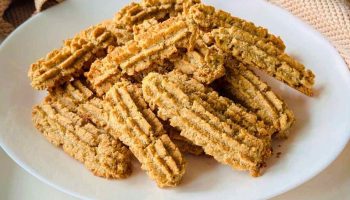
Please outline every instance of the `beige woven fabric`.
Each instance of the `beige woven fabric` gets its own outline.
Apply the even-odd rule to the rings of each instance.
[[[349,68],[350,66],[350,0],[267,0],[286,9],[306,22],[325,35],[329,39],[339,52],[344,59]]]
[[[61,2],[63,0],[0,0],[0,36],[5,36],[9,34],[13,29],[22,23],[31,16],[34,12],[38,12],[45,8],[53,5],[57,2]]]
[[[5,21],[2,17],[3,16],[6,9],[7,9],[11,2],[9,1],[11,0],[0,0],[0,17],[1,15],[0,22],[0,35],[3,36],[1,35],[6,35],[10,33],[14,28],[11,24]]]

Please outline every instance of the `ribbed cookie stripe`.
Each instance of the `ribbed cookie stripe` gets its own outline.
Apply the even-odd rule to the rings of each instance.
[[[144,70],[148,67],[147,63],[155,62],[159,59],[160,60],[168,58],[177,51],[177,47],[180,43],[180,41],[184,40],[184,47],[186,47],[187,43],[185,40],[188,40],[191,34],[191,33],[187,25],[181,17],[170,19],[158,25],[154,26],[154,30],[152,29],[144,33],[144,37],[139,37],[143,39],[139,41],[136,40],[123,48],[118,49],[118,51],[114,51],[110,54],[114,61],[120,65],[121,69],[129,75],[132,75]]]
[[[118,130],[118,138],[129,147],[132,152],[141,163],[142,167],[148,174],[151,178],[155,180],[160,187],[176,186],[180,181],[184,173],[184,161],[180,152],[177,148],[171,141],[167,135],[163,134],[164,130],[159,122],[155,123],[155,117],[145,117],[144,114],[149,113],[144,111],[147,105],[142,99],[141,92],[134,92],[141,89],[128,82],[121,82],[112,87],[108,92],[104,101],[110,104],[112,108],[109,112],[109,126],[117,132]],[[154,132],[155,130],[161,132]]]
[[[142,89],[141,91],[140,85],[132,84],[128,84],[130,83],[124,85],[124,87],[120,87],[119,90],[120,94],[121,94],[127,98],[125,100],[129,101],[133,101],[140,112],[145,119],[149,124],[155,136],[158,136],[166,133],[163,126],[159,120],[153,112],[149,109],[147,104],[143,98],[142,93]],[[131,95],[128,94],[133,94]]]
[[[207,102],[197,97],[200,90],[197,91],[198,93],[192,93],[186,94],[182,91],[174,88],[180,88],[178,85],[182,83],[176,84],[176,81],[182,81],[183,85],[186,85],[186,82],[178,76],[173,76],[173,82],[166,79],[162,80],[162,84],[161,86],[168,95],[173,98],[174,101],[178,100],[173,106],[180,105],[188,105],[192,104],[191,110],[201,117],[201,118],[214,126],[219,130],[224,130],[231,129],[227,133],[233,137],[241,142],[242,138],[249,138],[247,145],[257,147],[255,146],[265,147],[263,141],[251,134],[246,131],[240,131],[244,129],[238,125],[227,119],[229,119],[228,117],[219,112],[211,108],[215,106],[214,104],[211,105]],[[177,98],[185,95],[189,95],[189,99],[185,101],[186,98],[179,98],[180,102]],[[188,87],[195,86],[193,85],[187,85]],[[243,133],[245,137],[240,137]],[[227,122],[224,124],[220,122]],[[195,84],[194,82],[189,84]],[[197,81],[197,85],[201,85],[198,83]],[[228,124],[230,126],[224,126]],[[235,133],[241,133],[239,134],[233,134]],[[217,126],[219,123],[220,127]],[[249,143],[253,143],[252,145]]]
[[[62,48],[53,51],[43,58],[32,64],[29,70],[28,75],[34,88],[39,90],[48,89],[68,81],[73,77],[80,76],[83,72],[83,67],[89,62],[97,56],[96,54],[105,49],[109,46],[115,44],[115,39],[111,33],[102,25],[97,25],[86,30],[82,33],[78,34],[71,40],[67,40]]]
[[[225,78],[227,84],[224,84],[225,90],[232,96],[250,110],[255,113],[267,124],[274,126],[277,132],[276,135],[279,137],[286,137],[288,129],[290,128],[293,123],[295,119],[293,113],[281,99],[273,92],[267,84],[260,80],[258,76],[241,63],[236,63],[236,65],[230,66],[227,70],[227,74]]]
[[[171,125],[176,127],[181,130],[181,136],[188,126],[193,126],[192,129],[201,129],[200,127],[196,127],[196,123],[189,122],[189,121],[197,119],[198,121],[203,122],[204,126],[211,131],[216,133],[223,129],[226,133],[232,131],[228,125],[224,123],[220,123],[219,119],[209,113],[204,113],[204,112],[197,114],[190,110],[183,107],[191,107],[190,99],[178,88],[171,88],[176,95],[172,94],[165,89],[161,84],[161,80],[150,80],[152,74],[147,77],[149,82],[143,83],[143,88],[145,99],[152,105],[159,109],[158,112],[160,117],[164,120],[170,119]],[[202,137],[208,138],[212,137],[211,140],[218,144],[221,136],[217,134],[213,136],[208,136],[209,132],[204,132]],[[206,121],[200,118],[206,115],[211,115],[206,118],[212,117],[212,121],[218,122],[219,123],[204,122]],[[183,116],[189,115],[190,117],[194,117],[194,119],[189,119]],[[184,122],[183,125],[189,125],[182,128],[182,122]],[[228,148],[224,143],[222,148]],[[185,136],[185,137],[194,142],[194,141],[189,138]],[[194,144],[201,145],[196,143]],[[217,146],[220,148],[220,145]]]
[[[65,152],[82,163],[97,176],[108,178],[124,178],[129,176],[131,172],[129,154],[126,153],[128,149],[123,149],[122,144],[113,138],[102,129],[97,128],[95,125],[84,119],[75,113],[70,111],[68,108],[56,101],[56,102],[49,100],[33,108],[33,121],[37,129],[54,145],[62,147]]]
[[[76,110],[80,104],[94,96],[94,94],[87,86],[85,82],[78,79],[71,82],[66,83],[61,86],[56,87],[49,92],[49,98],[53,98],[63,104],[67,107],[72,110]]]
[[[289,109],[285,102],[275,94],[267,84],[261,80],[260,79],[253,71],[249,70],[245,70],[243,74],[242,74],[245,79],[247,80],[259,90],[261,94],[265,94],[265,98],[271,103],[278,112],[279,117],[277,121],[278,123],[277,128],[278,126],[280,131],[281,132],[277,133],[277,136],[283,137],[287,136],[287,132],[295,121],[295,118],[293,113],[291,109]]]
[[[257,37],[234,27],[229,28],[220,28],[212,31],[210,35],[214,38],[216,46],[227,52],[240,61],[251,66],[256,67],[264,71],[279,80],[294,88],[307,95],[312,96],[312,88],[315,76],[312,71],[308,70],[300,63],[282,51],[269,44],[262,41]]]
[[[228,28],[233,26],[244,31],[248,32],[264,41],[264,42],[273,44],[275,47],[283,51],[285,48],[283,41],[277,36],[270,34],[267,29],[255,25],[251,22],[232,16],[231,14],[221,10],[217,10],[213,7],[202,4],[198,4],[191,7],[189,12],[187,15],[191,18],[200,26],[205,30],[209,31],[216,28],[223,27]]]
[[[230,126],[236,130],[243,128],[247,129],[249,133],[253,134],[254,137],[268,139],[266,140],[268,147],[270,144],[270,138],[274,130],[270,126],[266,125],[263,121],[259,120],[256,114],[248,111],[240,105],[236,104],[229,99],[221,96],[215,91],[209,87],[205,87],[204,85],[200,84],[196,81],[192,80],[180,75],[181,76],[168,76],[167,78],[171,81],[175,83],[173,87],[180,87],[194,100],[200,101],[202,106],[204,106],[206,110],[213,113],[223,121],[226,121]]]
[[[203,104],[208,103],[198,99],[192,98],[191,94],[185,93],[188,87],[200,88],[201,84],[197,81],[197,85],[187,84],[180,75],[173,72],[167,75],[162,75],[154,73],[149,74],[143,81],[143,92],[145,99],[152,107],[158,109],[158,116],[165,120],[169,120],[171,125],[181,130],[181,135],[192,141],[196,145],[202,146],[206,153],[212,156],[219,161],[238,169],[249,170],[253,175],[257,175],[265,157],[267,149],[264,141],[247,132],[245,129],[234,130],[229,123],[220,119],[220,113],[210,112]],[[178,82],[169,81],[169,79],[174,80],[178,79]],[[168,79],[168,77],[173,77]],[[182,86],[177,86],[182,84]]]

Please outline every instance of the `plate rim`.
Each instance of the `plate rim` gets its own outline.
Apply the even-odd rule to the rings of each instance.
[[[344,78],[347,74],[348,79],[344,79],[349,83],[345,86],[350,92],[350,70],[347,65],[345,61],[342,57],[339,52],[334,46],[324,35],[314,28],[299,18],[288,11],[272,3],[262,0],[253,0],[259,3],[264,4],[267,6],[273,7],[284,14],[285,14],[292,18],[301,26],[306,30],[319,38],[321,42],[332,48],[335,53],[335,56],[339,57],[340,62],[339,66],[336,66],[337,70],[340,70],[345,73]],[[7,146],[0,137],[0,146],[9,157],[18,165],[27,172],[42,182],[54,188],[59,191],[80,199],[89,199],[89,198],[79,193],[72,190],[67,189],[47,179],[38,172],[37,172],[30,166],[24,162],[13,152]],[[331,165],[339,156],[344,150],[346,146],[350,140],[350,129],[347,132],[347,137],[341,145],[340,143],[338,150],[334,152],[335,156],[327,161],[323,166],[291,185],[287,185],[279,191],[275,193],[268,195],[264,196],[263,198],[269,199],[277,196],[287,192],[294,189],[315,178],[319,174]],[[0,53],[3,51],[7,44],[9,42],[24,28],[28,26],[35,20],[40,17],[49,10],[54,9],[60,9],[60,7],[67,2],[63,2],[57,5],[46,10],[31,17],[19,26],[10,34],[4,39],[0,45]]]

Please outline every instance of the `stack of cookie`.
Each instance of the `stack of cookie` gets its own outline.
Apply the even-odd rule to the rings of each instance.
[[[292,112],[283,101],[250,68],[257,68],[311,97],[314,80],[313,73],[284,52],[285,46],[280,38],[269,33],[266,29],[201,3],[197,0],[144,0],[139,3],[131,3],[118,12],[113,19],[102,22],[79,33],[71,39],[66,40],[61,48],[54,50],[31,66],[28,74],[33,88],[50,92],[43,102],[33,108],[33,121],[36,128],[53,144],[62,148],[65,152],[81,162],[96,175],[107,178],[125,178],[131,174],[131,161],[134,156],[141,164],[142,169],[161,187],[169,187],[178,185],[185,172],[185,160],[182,153],[188,153],[196,155],[206,154],[211,156],[220,163],[226,164],[236,169],[249,171],[253,176],[258,176],[266,161],[272,154],[272,142],[277,138],[285,138],[295,119]]]

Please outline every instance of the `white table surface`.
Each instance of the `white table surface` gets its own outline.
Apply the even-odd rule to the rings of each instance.
[[[350,199],[350,142],[345,149],[335,162],[332,163],[328,168],[311,180],[295,189],[272,199],[276,200],[306,200],[313,199],[322,200],[326,200],[330,199],[334,200],[341,199]],[[48,199],[53,200],[58,200],[62,199],[69,200],[74,200],[77,199],[61,192],[43,183],[25,171],[10,159],[0,147],[0,200],[19,200],[26,199],[44,200]]]

